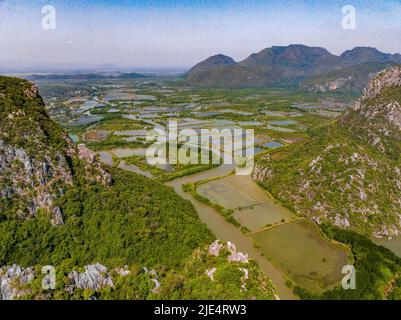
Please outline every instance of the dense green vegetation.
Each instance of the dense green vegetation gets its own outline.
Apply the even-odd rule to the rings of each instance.
[[[48,291],[41,288],[42,276],[38,275],[36,279],[25,287],[29,290],[23,299],[87,299],[95,297],[101,299],[274,299],[274,290],[270,282],[255,263],[251,262],[245,266],[249,271],[249,279],[245,281],[247,290],[241,290],[241,282],[244,274],[239,268],[240,264],[227,262],[228,251],[217,257],[211,256],[204,250],[196,249],[212,241],[213,237],[205,226],[200,222],[191,204],[178,197],[171,188],[132,173],[115,169],[111,172],[115,181],[111,187],[101,187],[97,185],[75,187],[67,191],[59,203],[67,218],[65,224],[58,227],[52,226],[46,213],[41,214],[36,218],[25,221],[13,219],[0,222],[0,265],[9,265],[14,263],[24,266],[37,266],[37,271],[44,265],[52,265],[56,267],[58,280],[56,290]],[[83,271],[82,266],[97,262],[101,262],[110,269],[128,265],[130,274],[125,277],[111,271],[115,288],[107,287],[97,291],[77,289],[71,295],[64,290],[69,284],[68,273],[74,270]],[[142,268],[143,266],[156,268],[162,289],[157,293],[150,290],[155,287],[150,277]],[[215,281],[211,281],[205,274],[206,270],[211,267],[216,268]]]
[[[397,223],[399,217],[393,213],[398,212],[397,200],[399,196],[399,191],[396,186],[394,169],[399,163],[388,157],[358,136],[350,136],[350,131],[334,122],[333,124],[319,127],[309,131],[310,139],[299,145],[290,145],[271,151],[256,158],[260,168],[268,168],[271,173],[268,178],[259,179],[259,183],[268,190],[287,207],[300,214],[318,218],[322,221],[334,221],[336,214],[346,218],[352,229],[365,233],[370,234],[383,224],[391,225]]]
[[[56,265],[67,259],[77,265],[84,265],[97,261],[114,266],[136,263],[140,263],[148,266],[163,265],[167,267],[178,266],[196,248],[213,239],[206,226],[199,222],[197,215],[190,203],[179,198],[172,189],[132,173],[126,173],[119,170],[112,170],[114,183],[110,188],[97,185],[76,185],[67,191],[59,201],[60,206],[66,218],[66,223],[59,227],[53,227],[44,213],[42,217],[25,221],[17,220],[5,220],[0,225],[0,239],[1,246],[0,265],[15,263],[23,265],[50,264]]]
[[[359,92],[365,87],[369,80],[371,74],[374,74],[392,65],[392,63],[369,62],[369,63],[358,64],[350,67],[346,67],[308,78],[305,80],[301,81],[300,86],[303,89],[312,90],[316,90],[320,87],[324,87],[327,91],[331,83],[337,82],[340,86],[339,91],[344,92],[350,91]]]
[[[166,170],[162,167],[151,165],[147,162],[146,156],[142,156],[136,155],[128,157],[123,158],[127,164],[132,164],[137,166],[141,169],[152,174],[158,180],[162,182],[166,182],[174,179],[211,169],[219,165],[210,164],[200,164],[200,150],[199,152],[199,164],[183,164],[179,162],[173,165],[169,165],[170,170]]]
[[[66,142],[64,138],[64,130],[48,117],[43,107],[43,102],[41,96],[35,96],[35,90],[29,82],[14,78],[4,77],[0,77],[0,138],[4,143],[11,144],[18,147],[24,147],[30,153],[37,154],[39,150],[37,150],[32,142],[38,139],[36,144],[46,144],[48,149],[55,151],[66,147]],[[32,91],[32,98],[22,93]],[[18,129],[24,128],[23,133]]]
[[[69,285],[68,274],[74,266],[66,263],[57,269],[57,285],[55,290],[44,290],[40,287],[43,276],[39,276],[25,287],[29,289],[28,293],[21,298],[26,299],[61,299],[65,300],[74,299],[126,300],[135,299],[166,299],[170,300],[185,299],[225,299],[229,300],[252,299],[275,300],[275,289],[271,282],[263,273],[254,261],[244,264],[236,262],[227,263],[229,252],[226,248],[221,251],[218,257],[208,254],[208,247],[195,250],[181,269],[157,269],[157,280],[160,284],[159,290],[154,293],[155,283],[151,280],[155,278],[146,272],[144,268],[136,264],[126,269],[130,274],[122,275],[115,270],[111,270],[109,274],[113,280],[114,288],[106,287],[99,290],[83,289],[77,288],[71,293],[66,292],[65,287]],[[205,272],[215,269],[212,280]],[[82,268],[74,269],[82,273]],[[244,277],[247,270],[248,278]]]
[[[21,298],[40,299],[147,299],[151,298],[188,299],[251,299],[256,298],[273,299],[275,290],[253,261],[246,265],[250,272],[249,279],[242,280],[245,276],[238,263],[228,261],[226,252],[218,257],[210,256],[207,252],[208,245],[215,239],[205,224],[201,222],[191,203],[178,196],[172,188],[139,175],[110,167],[107,172],[102,169],[90,150],[73,145],[68,139],[65,131],[46,115],[44,104],[35,87],[27,81],[0,77],[0,165],[1,171],[0,190],[3,195],[0,204],[0,272],[12,265],[35,268],[36,279],[22,286],[17,278],[13,279],[11,286],[19,292]],[[70,272],[83,272],[85,266],[98,263],[106,266],[113,278],[114,286],[107,285],[94,291],[71,288]],[[41,266],[54,265],[57,273],[57,286],[55,290],[43,290],[41,284],[42,279]],[[212,266],[217,269],[215,282],[205,275],[206,269]],[[154,269],[161,284],[160,290],[156,290],[153,276],[145,268]],[[116,126],[127,125],[110,116],[107,122]],[[118,268],[126,268],[130,271],[129,275],[120,275]],[[27,197],[16,198],[16,194],[23,194]],[[243,284],[247,286],[247,291],[242,288]]]

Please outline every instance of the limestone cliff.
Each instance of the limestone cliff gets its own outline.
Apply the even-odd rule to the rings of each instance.
[[[348,228],[379,237],[390,237],[401,233],[401,164],[400,160],[401,142],[401,67],[396,66],[380,74],[369,83],[360,99],[344,115],[338,122],[329,125],[316,128],[311,132],[311,139],[302,145],[290,146],[272,151],[258,158],[253,177],[263,186],[268,189],[287,206],[301,215],[307,216],[317,223],[330,223],[344,228]]]
[[[58,225],[63,223],[63,214],[55,202],[65,191],[70,186],[74,184],[75,174],[77,167],[85,168],[85,174],[83,178],[89,181],[97,181],[105,185],[111,182],[110,176],[104,171],[96,160],[94,154],[83,145],[75,146],[64,130],[51,120],[45,111],[44,103],[39,94],[37,87],[27,81],[13,78],[0,77],[0,211],[3,216],[16,215],[20,218],[25,219],[33,217],[42,210],[50,213],[52,224]]]

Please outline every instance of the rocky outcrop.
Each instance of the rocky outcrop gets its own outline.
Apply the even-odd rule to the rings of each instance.
[[[36,216],[40,210],[49,212],[52,225],[62,225],[64,219],[62,211],[56,203],[69,187],[74,185],[76,166],[83,166],[84,177],[87,181],[107,185],[111,184],[111,177],[101,166],[94,154],[83,145],[76,146],[67,135],[46,113],[44,104],[36,86],[24,80],[0,77],[0,196],[0,210],[9,217],[17,217],[23,219],[28,219]]]
[[[101,164],[98,160],[95,153],[87,148],[84,144],[78,144],[78,158],[85,163],[86,172],[92,172],[91,178],[105,186],[109,185],[111,182],[111,176],[103,169]]]
[[[112,274],[116,274],[120,276],[125,277],[131,274],[131,273],[126,266],[122,268],[116,268],[109,272],[107,268],[103,265],[97,262],[96,264],[85,266],[85,271],[81,272],[75,271],[70,272],[68,276],[70,280],[70,284],[65,287],[65,289],[68,293],[72,294],[75,289],[79,289],[97,291],[108,287],[114,289],[115,287],[113,278]],[[150,277],[150,281],[154,283],[154,287],[149,290],[153,293],[159,293],[161,285],[159,281],[157,272],[153,269],[149,270],[145,267],[143,267],[143,271]]]
[[[236,292],[236,297],[242,297],[246,299],[254,299],[256,295],[265,299],[276,299],[276,290],[271,282],[264,274],[254,260],[248,260],[248,256],[238,251],[233,243],[216,240],[212,244],[196,249],[186,262],[184,268],[167,270],[163,267],[152,269],[136,265],[108,268],[99,262],[82,267],[78,267],[68,270],[67,276],[61,276],[61,272],[56,272],[56,286],[50,290],[47,286],[48,282],[43,269],[23,268],[17,265],[0,268],[0,300],[7,300],[31,298],[38,299],[58,299],[62,297],[93,299],[108,297],[114,293],[119,295],[120,290],[134,290],[128,294],[133,297],[141,295],[152,298],[157,297],[177,297],[176,293],[181,292],[186,297],[191,297],[190,293],[194,290],[194,298],[199,298],[198,294],[201,287],[207,288],[210,292],[200,297],[207,297],[214,292],[218,295],[213,298],[231,296],[230,292],[221,291],[225,287]],[[205,279],[210,279],[214,284],[208,283]],[[39,281],[42,281],[42,288],[38,287]],[[226,278],[229,273],[230,277]]]
[[[38,94],[39,91],[37,86],[33,84],[32,83],[31,87],[24,90],[24,94],[29,98],[33,100],[33,99],[37,98]]]
[[[401,234],[401,172],[399,163],[401,151],[401,67],[397,66],[390,69],[374,78],[365,89],[361,98],[344,115],[338,122],[323,127],[315,128],[311,133],[312,139],[298,147],[271,151],[267,154],[257,157],[253,175],[253,179],[269,190],[273,195],[298,214],[308,217],[318,224],[329,223],[342,228],[347,228],[378,237],[390,237]]]
[[[28,154],[25,149],[7,145],[1,142],[0,145],[0,184],[3,186],[0,191],[2,198],[12,201],[18,204],[19,210],[15,213],[22,218],[29,218],[35,216],[39,209],[46,209],[52,213],[52,220],[53,224],[58,225],[63,223],[63,218],[60,208],[54,205],[54,200],[62,194],[62,189],[58,190],[61,181],[63,185],[72,185],[73,179],[71,169],[68,164],[65,156],[60,153],[56,154],[52,159],[50,154],[45,154],[39,159]]]
[[[85,271],[83,272],[72,271],[68,276],[70,280],[71,284],[66,287],[66,292],[72,293],[76,288],[85,290],[88,289],[95,291],[98,291],[106,287],[114,288],[114,283],[108,272],[108,269],[104,266],[98,263],[97,264],[85,266]]]
[[[158,279],[158,275],[156,270],[152,269],[153,270],[149,270],[145,267],[143,267],[143,271],[144,270],[146,274],[150,276],[150,280],[154,283],[154,287],[151,290],[152,293],[158,293],[160,290],[161,285]]]
[[[223,244],[218,240],[216,240],[210,245],[208,250],[209,254],[217,257],[218,256],[219,256],[221,248],[223,247]]]
[[[0,268],[0,300],[11,300],[16,299],[26,294],[27,294],[27,290],[22,287],[34,279],[35,275],[33,268],[23,268],[17,265],[14,265],[10,267],[4,267]]]
[[[397,152],[400,150],[394,150],[394,141],[401,141],[401,108],[399,99],[401,90],[401,66],[396,66],[382,73],[373,79],[364,90],[362,96],[344,116],[340,121],[345,126],[355,133],[367,139],[374,146],[382,152],[391,153]]]
[[[375,98],[382,93],[384,89],[401,86],[401,66],[396,66],[386,70],[370,81],[370,82],[364,90],[362,96],[357,103],[353,109],[357,109],[361,107],[364,100]]]
[[[236,246],[232,243],[231,242],[227,242],[227,247],[231,254],[230,255],[228,258],[229,263],[230,262],[233,262],[248,263],[248,254],[245,254],[241,252],[237,252]]]
[[[220,251],[225,250],[229,252],[227,259],[228,262],[233,262],[248,263],[248,255],[237,251],[236,246],[232,242],[222,243],[218,240],[217,240],[211,244],[208,249],[208,253],[213,256],[217,257],[220,255]]]
[[[205,271],[206,276],[208,276],[211,281],[215,281],[214,276],[214,274],[217,270],[218,269],[214,267]]]

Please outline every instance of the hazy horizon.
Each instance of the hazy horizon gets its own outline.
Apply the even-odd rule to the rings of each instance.
[[[172,0],[168,1],[90,0],[69,3],[64,0],[38,0],[33,3],[26,1],[6,0],[0,2],[0,67],[7,68],[44,68],[53,66],[88,67],[111,64],[119,68],[167,68],[186,69],[214,54],[225,54],[239,61],[267,47],[294,44],[323,47],[337,55],[356,46],[370,46],[387,53],[401,52],[401,4],[396,1],[313,1],[244,1],[202,1]],[[341,10],[344,5],[353,5],[356,10],[356,29],[346,31],[340,26],[344,15]],[[56,10],[56,30],[43,30],[41,23],[45,15],[41,11],[44,5],[52,5]]]

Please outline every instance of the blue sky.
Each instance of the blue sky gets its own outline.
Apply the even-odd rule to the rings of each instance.
[[[237,60],[242,60],[252,53],[273,45],[285,45],[296,43],[324,47],[336,54],[356,46],[374,46],[385,52],[401,52],[401,1],[351,1],[300,1],[238,0],[234,1],[226,0],[219,1],[159,0],[140,1],[128,0],[82,0],[78,1],[52,0],[0,0],[0,61],[11,61],[41,64],[71,63],[80,64],[97,64],[110,63],[123,66],[142,67],[187,67],[213,54],[220,53],[226,54]],[[353,5],[357,11],[357,26],[355,30],[342,30],[341,25],[342,15],[341,10],[343,5]],[[53,5],[56,9],[57,29],[47,32],[41,28],[42,13],[41,8],[45,5]]]

